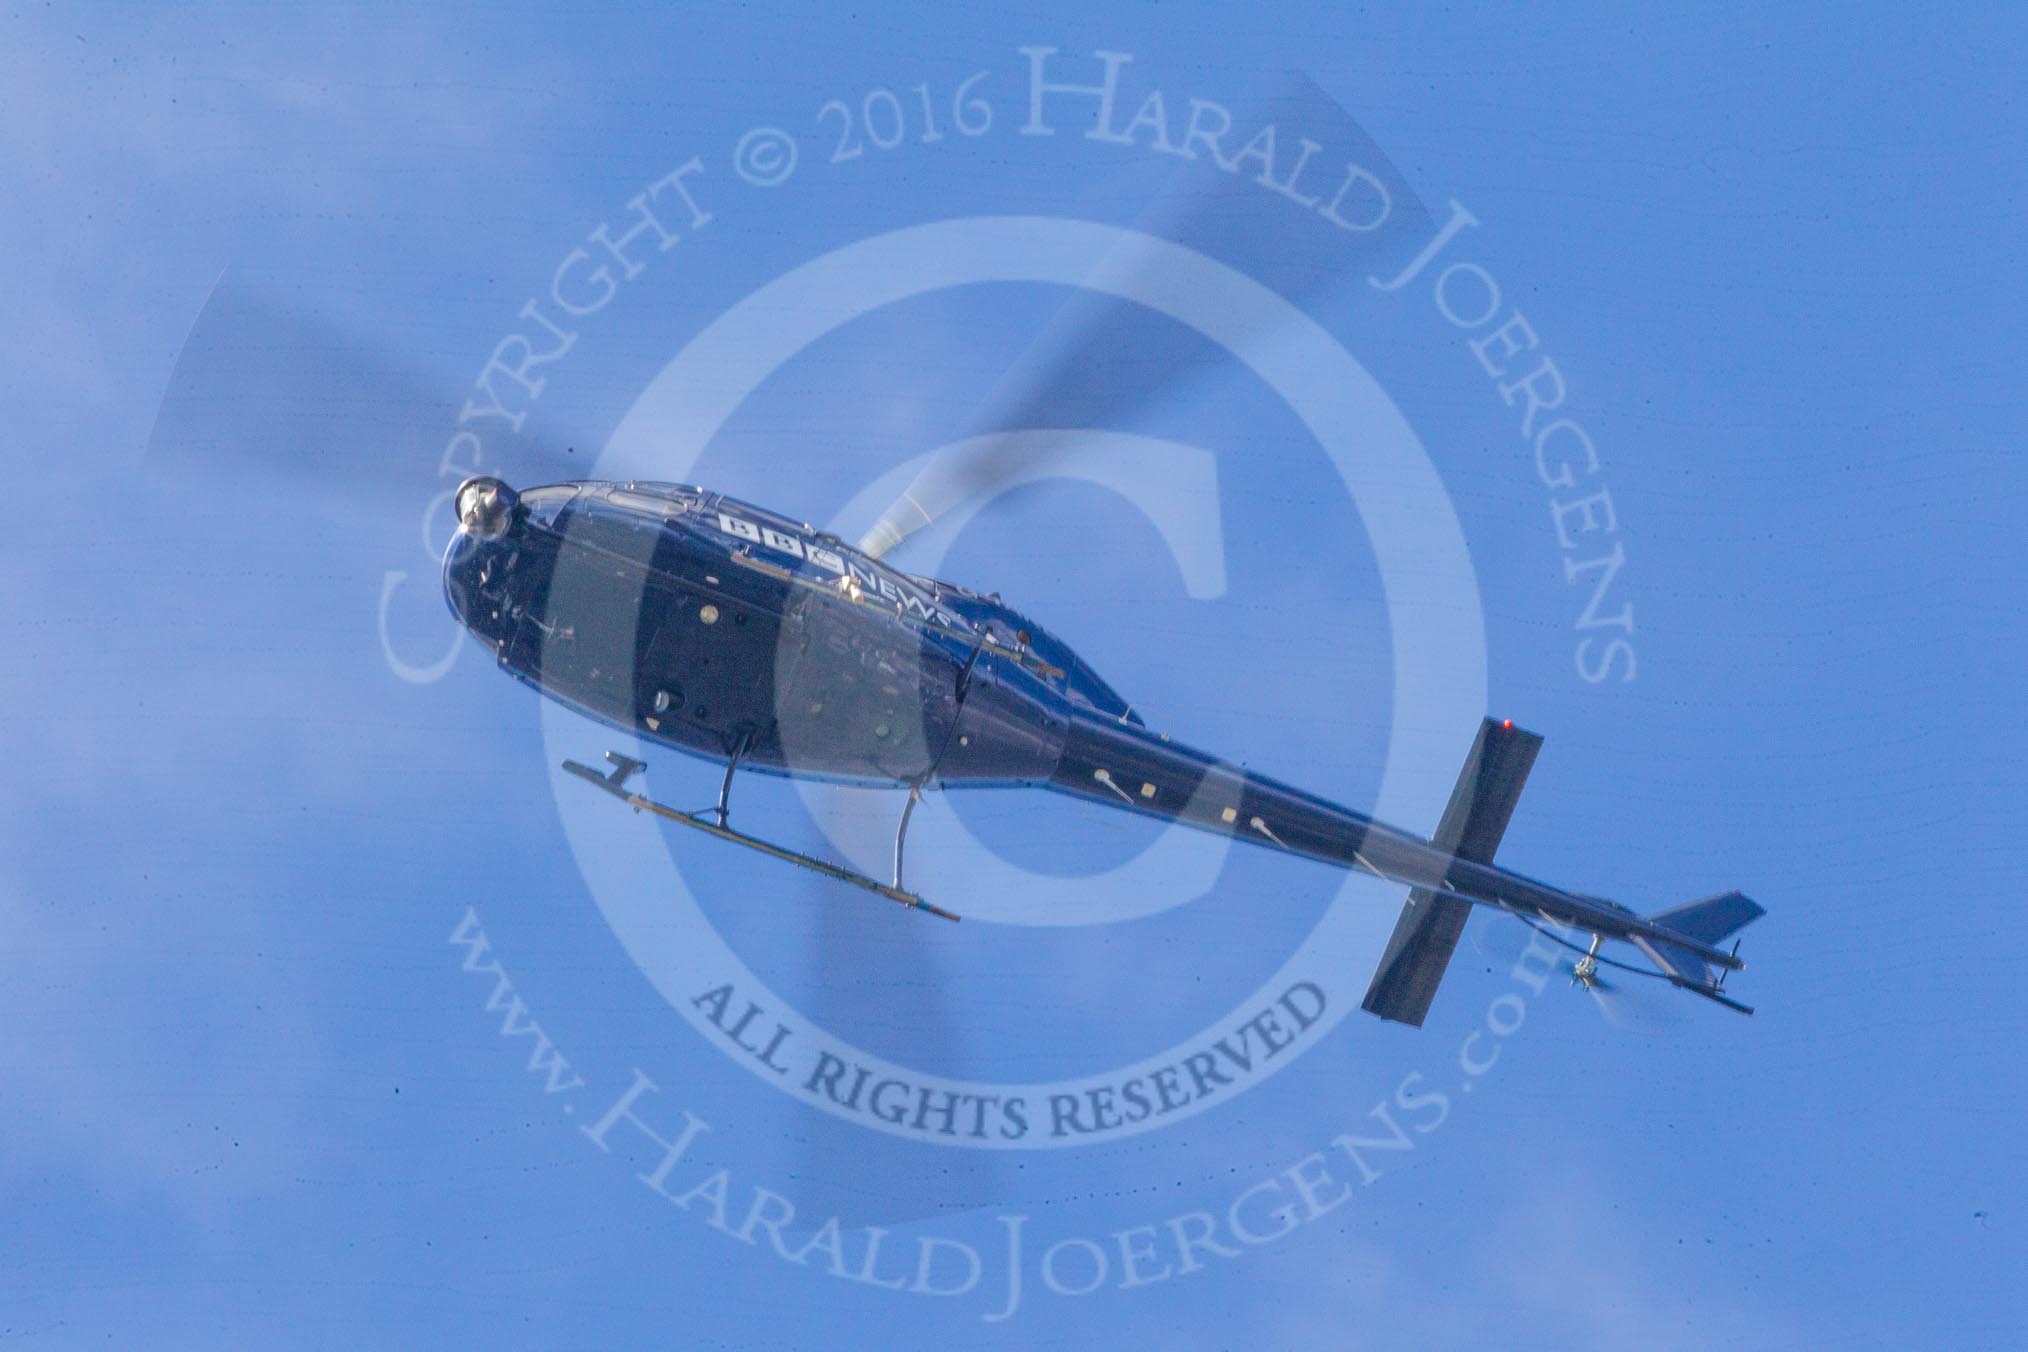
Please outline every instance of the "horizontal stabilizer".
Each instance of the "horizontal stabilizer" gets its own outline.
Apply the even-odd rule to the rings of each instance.
[[[1543,739],[1503,721],[1484,720],[1432,842],[1456,857],[1478,864],[1491,864]],[[1380,1018],[1421,1026],[1473,906],[1461,897],[1418,888],[1411,891],[1364,999],[1362,1007]]]
[[[1714,946],[1766,913],[1764,909],[1742,893],[1735,890],[1678,906],[1646,917],[1650,922],[1706,944]]]
[[[1697,945],[1712,948],[1765,913],[1765,909],[1737,890],[1689,903],[1644,917],[1649,923]],[[1658,936],[1635,935],[1632,941],[1673,983],[1747,1013],[1752,1011],[1721,993],[1725,972],[1716,972],[1705,956]],[[1726,967],[1739,967],[1738,959],[1718,955]]]

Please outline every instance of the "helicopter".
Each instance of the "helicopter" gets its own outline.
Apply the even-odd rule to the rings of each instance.
[[[659,746],[724,765],[714,807],[680,811],[630,788],[645,762],[609,751],[605,769],[567,760],[563,769],[631,807],[951,921],[959,916],[906,887],[903,862],[911,813],[926,791],[967,788],[1042,789],[1367,874],[1409,889],[1362,1005],[1372,1015],[1417,1027],[1423,1023],[1474,906],[1512,914],[1580,957],[1566,969],[1579,987],[1602,988],[1601,965],[1647,975],[1744,1014],[1753,1010],[1725,991],[1726,978],[1746,965],[1723,941],[1766,912],[1735,890],[1643,915],[1608,900],[1538,882],[1493,862],[1543,739],[1508,720],[1485,719],[1434,836],[1426,838],[1235,765],[1159,733],[1064,641],[991,593],[901,571],[882,557],[907,532],[886,518],[856,545],[779,513],[689,484],[574,481],[516,491],[494,476],[473,476],[455,491],[456,528],[442,560],[448,608],[508,674],[591,719]],[[734,828],[729,797],[739,771],[893,789],[904,796],[886,880]],[[1651,967],[1601,953],[1604,941],[1631,944]]]

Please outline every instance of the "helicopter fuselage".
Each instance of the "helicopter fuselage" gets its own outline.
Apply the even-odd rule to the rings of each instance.
[[[513,675],[595,719],[666,747],[722,761],[737,753],[742,768],[872,785],[1046,783],[1060,762],[1074,705],[1133,720],[1118,696],[1066,647],[993,597],[895,570],[806,525],[704,490],[672,485],[586,483],[529,490],[497,539],[460,531],[446,556],[446,594],[452,609]]]
[[[670,484],[581,482],[515,492],[486,479],[459,490],[460,528],[444,556],[449,607],[511,675],[586,715],[651,743],[757,772],[899,788],[1041,787],[1391,879],[1440,897],[1528,913],[1622,940],[1665,933],[1618,904],[1553,888],[1158,735],[1070,647],[992,595],[903,572],[803,523],[701,488]],[[1666,936],[1725,969],[1739,964],[1711,946]]]

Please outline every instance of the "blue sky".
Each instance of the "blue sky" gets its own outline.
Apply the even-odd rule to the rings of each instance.
[[[1865,9],[1831,21],[1749,8],[1543,15],[1283,6],[1272,20],[1191,6],[997,7],[991,14],[514,12],[442,4],[281,18],[263,6],[10,14],[0,92],[14,515],[6,547],[0,841],[0,1331],[28,1345],[989,1346],[2003,1346],[2023,1315],[2022,1015],[2021,679],[2019,19]],[[1017,135],[1027,46],[1130,52],[1136,87],[1241,104],[1269,72],[1298,66],[1347,109],[1436,219],[1456,200],[1480,221],[1462,243],[1553,354],[1612,497],[1635,622],[1633,679],[1583,680],[1576,652],[1585,597],[1517,417],[1425,288],[1384,304],[1352,284],[1303,297],[1401,409],[1447,489],[1482,601],[1488,710],[1547,735],[1502,860],[1646,910],[1738,885],[1771,909],[1745,937],[1752,1020],[1669,1001],[1637,1032],[1552,982],[1464,1097],[1454,1056],[1505,992],[1517,939],[1479,920],[1420,1033],[1350,1019],[1243,1097],[1162,1130],[1086,1149],[985,1154],[899,1143],[780,1095],[707,1042],[642,973],[573,855],[553,753],[596,756],[605,733],[546,727],[537,699],[466,652],[440,681],[405,683],[386,664],[375,619],[388,571],[410,573],[387,614],[392,642],[423,664],[450,638],[417,524],[474,373],[564,256],[694,153],[713,215],[600,312],[497,461],[517,483],[590,462],[653,376],[719,313],[810,258],[886,230],[975,213],[1043,214],[1161,228],[1163,193],[1214,188],[1140,149]],[[1146,518],[1116,495],[1067,481],[1013,493],[964,528],[941,567],[1036,614],[1175,736],[1360,806],[1376,794],[1394,708],[1382,569],[1325,458],[1272,391],[1171,323],[1140,314],[1053,412],[1215,453],[1228,591],[1193,599]],[[1322,870],[1257,853],[1225,859],[1207,896],[1142,921],[1045,929],[888,916],[824,884],[672,839],[695,905],[768,985],[891,1061],[926,1072],[1039,1081],[1153,1054],[1266,978],[1338,886]],[[945,440],[1046,346],[1062,288],[1006,285],[922,297],[855,320],[787,361],[695,456],[700,480],[813,520]],[[655,1162],[621,1124],[603,1154],[582,1132],[641,1070],[661,1087],[642,1112],[673,1133],[686,1106],[711,1125],[671,1192],[727,1169],[732,1229],[762,1187],[813,1217],[986,1247],[1020,1214],[1034,1237],[1109,1245],[1112,1281],[1082,1297],[1031,1289],[1007,1321],[993,1274],[959,1298],[872,1288],[725,1234],[636,1181]],[[1408,1073],[1452,1086],[1451,1111],[1339,1207],[1232,1258],[1121,1290],[1118,1233],[1229,1202],[1347,1132]],[[1155,848],[1154,833],[1062,802],[967,799],[921,841],[925,868],[961,869],[958,826],[1034,873],[1087,878]],[[888,87],[910,117],[983,69],[995,128],[833,163],[824,103]],[[451,936],[469,916],[585,1089],[549,1095]],[[755,125],[794,129],[803,155],[792,181],[761,190],[730,175],[731,147]],[[751,824],[829,849],[792,790],[742,785]],[[1222,242],[1277,285],[1322,245],[1295,233]],[[1189,361],[1201,379],[1119,412],[1107,375]],[[657,769],[682,802],[709,798],[708,768]],[[1441,798],[1453,765],[1412,766]]]

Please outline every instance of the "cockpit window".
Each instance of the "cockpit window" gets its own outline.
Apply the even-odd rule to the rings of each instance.
[[[615,505],[629,510],[665,517],[680,516],[699,504],[700,498],[674,491],[674,486],[652,485],[632,485],[613,489],[607,499]]]
[[[625,495],[655,499],[663,510],[673,512],[687,511],[701,504],[704,491],[694,486],[657,481],[633,481],[614,491],[613,497],[617,500]]]
[[[521,494],[520,501],[527,511],[531,521],[546,529],[553,529],[562,510],[576,497],[578,491],[576,487],[561,485],[531,489]]]

